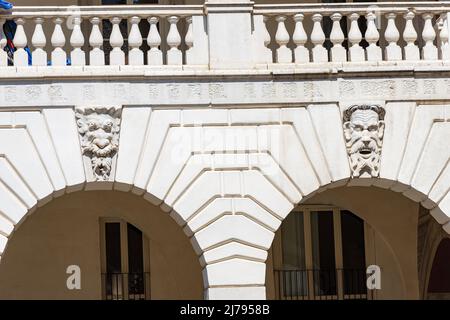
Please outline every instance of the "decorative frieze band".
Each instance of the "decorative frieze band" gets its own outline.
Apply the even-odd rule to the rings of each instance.
[[[175,81],[171,80],[155,82],[141,81],[115,81],[101,82],[93,80],[92,82],[35,82],[29,83],[25,81],[15,84],[8,83],[0,84],[0,107],[25,107],[83,105],[136,105],[171,106],[190,105],[196,107],[214,105],[280,105],[290,103],[302,104],[317,103],[333,103],[343,101],[380,100],[386,101],[393,100],[409,101],[426,100],[439,100],[448,99],[450,92],[450,80],[446,78],[393,78],[355,79],[299,80],[291,79],[252,81]]]

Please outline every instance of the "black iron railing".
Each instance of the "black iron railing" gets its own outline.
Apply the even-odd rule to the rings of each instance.
[[[107,274],[102,274],[103,294],[106,300],[150,300],[150,273],[105,273]]]
[[[312,270],[275,270],[274,275],[276,299],[285,300],[335,300],[354,299],[363,300],[370,299],[366,285],[366,271],[361,269],[333,269],[329,270],[317,269]]]

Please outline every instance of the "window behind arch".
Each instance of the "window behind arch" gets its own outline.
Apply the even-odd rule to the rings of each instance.
[[[275,268],[275,287],[277,299],[367,299],[364,221],[348,211],[330,207],[304,207],[291,213],[284,221],[281,228],[281,268]]]
[[[441,241],[438,247],[434,258],[428,283],[428,293],[427,295],[429,299],[450,299],[450,239],[446,238]]]
[[[102,280],[103,298],[107,300],[139,300],[150,299],[150,274],[148,241],[140,230],[133,225],[120,220],[108,220],[102,222]]]

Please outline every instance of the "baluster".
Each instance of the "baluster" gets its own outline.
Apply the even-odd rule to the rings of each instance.
[[[70,40],[71,46],[74,48],[71,52],[71,66],[85,66],[86,62],[86,58],[85,53],[82,49],[83,44],[84,46],[85,40],[83,34],[81,30],[81,24],[82,20],[81,17],[73,17],[73,28]]]
[[[271,41],[271,36],[267,29],[267,21],[270,19],[266,16],[263,16],[263,22],[264,26],[263,31],[263,38],[265,49],[265,59],[264,61],[268,63],[272,63],[273,61],[272,50],[268,47]]]
[[[292,54],[291,50],[287,47],[290,37],[285,25],[286,16],[276,16],[276,20],[278,23],[277,30],[275,35],[275,39],[279,47],[276,52],[277,56],[276,63],[292,63]]]
[[[442,14],[440,21],[441,27],[439,36],[440,40],[440,47],[441,59],[444,60],[450,60],[450,51],[449,36],[448,23],[446,14]]]
[[[293,35],[293,42],[295,43],[296,47],[294,51],[295,61],[297,63],[306,63],[310,62],[310,58],[309,51],[305,46],[307,39],[307,35],[303,25],[304,15],[302,14],[296,14],[293,18],[295,22],[295,27]]]
[[[4,50],[5,46],[6,48],[7,42],[6,37],[3,31],[3,27],[5,22],[6,22],[6,19],[2,18],[0,18],[0,66],[8,66],[8,58],[7,54]]]
[[[67,62],[67,55],[63,48],[66,42],[65,36],[62,30],[62,26],[63,20],[62,18],[55,18],[54,21],[55,27],[51,39],[51,43],[54,48],[51,55],[52,66],[65,66]]]
[[[139,27],[140,18],[136,16],[130,18],[131,29],[128,38],[129,45],[131,48],[129,55],[129,65],[144,65],[144,56],[143,51],[139,47],[142,46],[143,40]]]
[[[92,48],[89,55],[89,64],[92,66],[105,66],[105,57],[104,52],[101,48],[103,44],[103,36],[101,32],[99,27],[101,20],[99,17],[93,17],[90,21],[92,25],[92,30],[89,39],[89,43]]]
[[[417,39],[417,33],[413,24],[413,20],[415,16],[414,12],[410,11],[404,15],[404,19],[406,20],[404,33],[403,34],[403,38],[407,44],[404,49],[405,60],[410,61],[415,61],[420,60],[420,51],[418,47],[415,43]]]
[[[395,22],[396,16],[395,12],[386,14],[387,22],[387,26],[385,32],[385,38],[388,43],[385,49],[385,56],[387,61],[402,60],[402,52],[401,47],[396,43],[399,41],[400,35]]]
[[[349,49],[349,61],[358,62],[365,61],[365,54],[364,50],[360,45],[362,38],[362,34],[359,28],[358,21],[360,15],[356,13],[352,13],[349,18],[351,22],[348,37],[349,41],[351,45]]]
[[[422,50],[422,58],[425,60],[438,60],[438,52],[437,47],[433,44],[436,37],[436,33],[432,25],[433,14],[429,13],[426,13],[422,16],[425,21],[424,28],[423,27],[422,37],[425,42],[425,44]]]
[[[32,66],[46,66],[48,57],[47,58],[47,53],[44,49],[47,42],[45,34],[42,25],[44,21],[42,18],[37,18],[33,21],[35,21],[35,29],[32,38],[32,44],[35,49],[32,53]]]
[[[159,19],[158,17],[152,17],[148,19],[150,25],[149,36],[148,34],[147,42],[150,48],[148,52],[148,65],[163,65],[163,58],[162,53],[159,47],[161,43],[161,38],[157,26]]]
[[[343,62],[347,61],[347,56],[346,49],[341,45],[345,39],[345,37],[340,24],[342,17],[341,13],[335,13],[330,17],[333,22],[332,30],[330,34],[330,40],[333,44],[333,47],[331,49],[331,61],[336,62]]]
[[[193,41],[192,17],[186,17],[186,20],[185,18],[188,28],[187,26],[187,31],[185,37],[185,42],[187,47],[186,54],[186,63],[189,64],[189,58],[192,53]]]
[[[313,29],[311,35],[311,41],[314,45],[312,50],[313,62],[328,62],[328,54],[327,49],[322,45],[325,41],[325,35],[323,31],[321,23],[322,19],[322,14],[315,14],[311,17],[314,23]]]
[[[110,43],[112,50],[110,53],[110,65],[125,65],[125,54],[121,48],[124,44],[124,40],[120,29],[121,17],[114,17],[110,20],[112,24],[112,31],[110,37]]]
[[[28,66],[28,54],[24,49],[27,45],[27,37],[24,28],[25,21],[23,18],[19,18],[15,20],[15,21],[17,25],[16,32],[13,41],[16,48],[16,50],[14,53],[14,66]]]
[[[382,50],[377,44],[380,36],[375,23],[376,16],[373,12],[369,12],[366,16],[367,22],[367,32],[366,30],[365,38],[369,45],[366,49],[367,57],[367,61],[382,61]]]
[[[181,37],[177,27],[178,20],[180,19],[176,16],[171,16],[167,18],[170,25],[169,31],[167,37],[167,43],[170,48],[167,53],[167,65],[182,65],[182,52],[178,47],[181,43]]]

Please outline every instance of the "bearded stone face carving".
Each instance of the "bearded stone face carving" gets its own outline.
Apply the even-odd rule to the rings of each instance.
[[[78,128],[80,136],[81,146],[83,155],[89,159],[92,170],[93,180],[100,181],[108,181],[110,176],[113,165],[113,160],[118,150],[120,125],[121,109],[112,108],[94,108],[76,109],[76,116]]]
[[[353,177],[359,177],[363,178],[378,177],[379,175],[382,146],[385,124],[384,119],[385,113],[385,109],[377,105],[355,105],[348,108],[344,113],[343,124],[347,150],[350,162]]]

